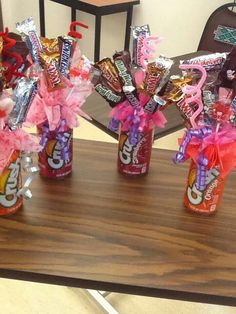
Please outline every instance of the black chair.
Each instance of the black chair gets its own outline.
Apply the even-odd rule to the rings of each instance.
[[[228,52],[232,50],[233,45],[236,45],[236,13],[234,10],[236,6],[235,0],[233,3],[228,3],[220,7],[213,12],[209,18],[206,24],[198,47],[198,51],[202,50],[214,52]]]

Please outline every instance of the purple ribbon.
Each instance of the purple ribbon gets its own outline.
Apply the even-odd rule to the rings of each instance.
[[[49,132],[50,132],[48,123],[47,122],[43,124],[42,129],[42,135],[41,137],[40,144],[43,148],[44,150],[48,142],[49,138]]]
[[[128,120],[132,126],[131,127],[129,131],[129,141],[131,145],[136,145],[139,141],[140,135],[139,126],[140,128],[140,123],[141,121],[139,116],[134,112],[133,115],[128,118]]]
[[[119,128],[120,122],[121,121],[115,118],[111,118],[111,120],[110,120],[108,125],[108,129],[114,132],[116,132]]]
[[[65,132],[66,122],[63,118],[63,120],[61,120],[58,127],[57,127],[55,131],[57,135],[56,134],[56,139],[59,143],[61,148],[61,156],[63,160],[68,161],[70,160],[70,150],[69,152],[70,141],[67,140],[69,139],[65,136]],[[42,128],[42,134],[40,142],[40,143],[42,146],[44,150],[49,140],[49,135],[50,131],[48,122],[45,122]]]
[[[67,161],[71,160],[70,159],[70,150],[69,152],[70,141],[68,141],[68,139],[65,135],[66,120],[62,119],[57,129],[56,128],[57,136],[56,134],[56,139],[59,143],[61,148],[61,154],[62,160]]]
[[[196,185],[197,190],[202,191],[204,191],[206,187],[206,180],[207,166],[209,162],[207,158],[202,154],[201,154],[198,159],[197,164],[197,176],[195,185]]]
[[[180,145],[179,152],[174,156],[173,161],[178,164],[179,163],[184,162],[186,159],[186,150],[188,145],[191,141],[192,137],[195,137],[201,140],[213,133],[212,128],[211,128],[207,126],[202,128],[196,129],[189,129],[186,133],[182,144]],[[201,191],[204,191],[206,186],[206,178],[207,166],[209,162],[207,158],[205,157],[203,153],[201,153],[197,161],[197,169],[196,188]]]

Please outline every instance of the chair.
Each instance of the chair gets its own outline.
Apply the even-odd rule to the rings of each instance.
[[[71,8],[71,17],[72,21],[76,21],[76,9],[84,12],[89,13],[95,16],[95,36],[94,57],[94,61],[100,61],[100,46],[101,26],[101,22],[102,16],[122,12],[127,12],[126,25],[125,38],[124,45],[125,49],[129,49],[130,37],[130,29],[132,21],[133,6],[139,4],[141,0],[50,0],[52,1],[61,4],[65,5]],[[45,13],[44,0],[39,0],[40,22],[41,36],[45,36]]]
[[[217,8],[211,15],[208,20],[206,24],[198,47],[198,51],[202,50],[214,52],[228,52],[232,50],[233,45],[236,45],[236,14],[233,10],[236,6],[235,0],[233,3],[228,3]]]

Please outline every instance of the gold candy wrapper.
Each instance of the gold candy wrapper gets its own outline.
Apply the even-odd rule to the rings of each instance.
[[[45,73],[47,83],[48,91],[51,92],[55,90],[60,89],[65,87],[64,82],[63,84],[62,79],[58,66],[58,54],[56,53],[46,53],[46,52],[41,54],[41,60]]]
[[[41,37],[40,40],[43,47],[44,52],[49,53],[54,53],[58,54],[58,60],[59,58],[59,53],[60,55],[59,48],[58,39],[56,38],[49,39],[44,37]]]
[[[182,89],[184,86],[189,85],[191,84],[193,79],[191,75],[190,75],[183,77],[179,77],[172,79],[171,78],[171,83],[170,83],[172,87],[170,91],[165,95],[165,98],[169,101],[173,102],[177,102],[181,100],[183,98],[183,94]]]
[[[107,80],[107,83],[112,87],[114,91],[119,92],[119,93],[122,92],[122,88],[120,80],[118,74],[117,70],[110,58],[106,58],[96,63],[96,65],[102,72],[103,77]]]

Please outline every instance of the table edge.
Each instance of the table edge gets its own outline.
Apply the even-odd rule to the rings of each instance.
[[[37,273],[28,272],[24,271],[7,269],[0,268],[0,278],[18,280],[46,284],[64,286],[78,288],[98,290],[119,293],[161,298],[184,301],[229,306],[236,306],[236,297],[230,297],[191,292],[174,290],[170,290],[159,288],[149,288],[141,286],[136,286],[128,285],[117,283],[96,281],[96,280],[81,279],[70,277]]]

